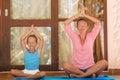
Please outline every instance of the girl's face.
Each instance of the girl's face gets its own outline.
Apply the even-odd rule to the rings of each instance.
[[[78,22],[78,26],[77,27],[80,33],[86,33],[89,27],[88,26],[86,21],[82,20]]]
[[[35,49],[37,44],[36,39],[33,37],[29,37],[28,40],[28,47],[31,49]]]

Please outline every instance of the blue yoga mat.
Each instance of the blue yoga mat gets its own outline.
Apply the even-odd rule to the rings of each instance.
[[[15,78],[12,80],[43,80],[40,78],[35,78],[37,79],[29,78]]]
[[[75,78],[61,77],[47,77],[34,79],[22,78],[15,78],[12,80],[117,80],[114,78],[112,78],[108,76],[100,76],[96,78]]]
[[[46,77],[41,80],[117,80],[115,78],[111,78],[107,76],[100,76],[96,78],[74,78],[62,77]]]

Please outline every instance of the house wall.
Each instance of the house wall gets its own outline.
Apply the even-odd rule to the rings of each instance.
[[[108,42],[108,55],[109,69],[120,69],[120,4],[119,6],[120,0],[107,0],[107,28],[108,40],[107,38]]]

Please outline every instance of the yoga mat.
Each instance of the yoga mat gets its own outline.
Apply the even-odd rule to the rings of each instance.
[[[96,78],[75,78],[61,77],[47,77],[34,79],[22,78],[15,78],[12,80],[117,80],[114,78],[112,78],[108,76],[100,76]]]
[[[74,78],[62,77],[46,77],[41,80],[117,80],[115,78],[111,78],[107,76],[100,76],[96,78]]]
[[[43,80],[40,78],[33,78],[35,79],[31,78],[15,78],[12,80]]]

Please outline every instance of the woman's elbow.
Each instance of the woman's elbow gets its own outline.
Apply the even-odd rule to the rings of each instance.
[[[101,21],[99,19],[96,23],[97,25],[101,25]]]

